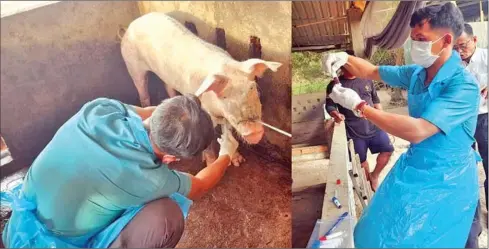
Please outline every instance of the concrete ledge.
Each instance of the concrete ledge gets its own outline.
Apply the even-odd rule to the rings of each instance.
[[[61,1],[1,1],[0,4],[1,14],[1,18],[28,11],[34,9],[49,5],[60,2]]]
[[[354,248],[353,233],[357,218],[356,219],[355,201],[353,191],[353,183],[351,180],[348,172],[351,168],[351,164],[349,161],[346,134],[346,130],[344,122],[340,124],[335,124],[335,127],[332,140],[329,164],[328,169],[325,193],[321,219],[325,221],[331,220],[335,220],[346,211],[351,218],[347,220],[351,223],[346,226],[347,231],[343,231],[349,235],[347,248]],[[343,208],[339,209],[332,203],[332,197],[335,196],[340,202]],[[337,183],[338,178],[342,182],[338,185]]]

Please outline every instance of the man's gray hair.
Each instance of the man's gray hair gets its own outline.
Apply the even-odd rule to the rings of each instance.
[[[159,105],[155,108],[150,120],[150,137],[153,142],[161,151],[177,157],[187,158],[196,156],[209,146],[214,138],[214,129],[212,121],[208,113],[201,108],[200,100],[193,95],[189,94],[166,99]]]

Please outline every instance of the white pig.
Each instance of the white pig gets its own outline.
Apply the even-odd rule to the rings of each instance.
[[[181,93],[192,93],[200,97],[203,108],[210,114],[215,125],[221,125],[223,132],[231,132],[232,126],[246,143],[255,144],[261,140],[264,134],[264,129],[261,123],[262,114],[255,76],[261,77],[268,68],[275,72],[283,64],[276,62],[271,62],[258,59],[251,59],[241,62],[234,59],[224,50],[199,38],[178,21],[163,13],[153,12],[144,15],[136,19],[130,24],[121,40],[121,52],[129,73],[132,78],[137,89],[142,106],[150,106],[150,99],[148,91],[148,71],[152,71],[165,83],[168,94],[172,97],[176,95],[175,90]],[[244,160],[237,152],[232,161],[236,167]],[[215,160],[215,155],[206,155],[207,164]],[[209,149],[205,152],[209,154]]]

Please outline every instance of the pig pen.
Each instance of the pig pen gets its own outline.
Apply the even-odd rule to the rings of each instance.
[[[352,183],[348,173],[349,158],[347,154],[346,131],[343,124],[337,125],[324,114],[325,93],[314,93],[292,96],[292,177],[293,181],[292,186],[292,248],[306,248],[317,220],[329,221],[337,219],[343,212],[348,211],[352,217],[350,225],[346,226],[348,230],[346,233],[352,235],[354,224],[356,220],[355,207],[355,201],[352,190]],[[337,191],[337,196],[343,207],[338,210],[331,200],[335,190]],[[347,243],[349,247],[353,247],[352,236]],[[338,179],[341,183],[337,184]]]
[[[138,95],[122,59],[116,33],[120,26],[125,27],[140,15],[137,2],[59,2],[8,15],[2,15],[1,30],[1,135],[5,139],[13,160],[0,168],[2,192],[13,186],[12,181],[22,179],[28,167],[52,137],[58,128],[85,103],[97,97],[107,97],[117,99],[129,104],[139,105]],[[200,200],[194,202],[188,217],[184,234],[177,247],[290,247],[291,229],[290,192],[290,154],[286,153],[289,141],[267,130],[265,139],[257,146],[241,146],[240,151],[248,161],[239,167],[230,167],[221,182]],[[290,111],[290,78],[277,83],[268,74],[263,80],[267,85],[260,85],[264,110],[273,121],[263,120],[286,130],[291,116],[286,111],[274,112],[269,109],[275,101],[284,104],[281,108]],[[168,97],[161,82],[153,73],[150,77],[149,87],[153,105]],[[198,159],[179,162],[171,167],[191,173],[197,173],[205,165]],[[8,208],[1,207],[1,230],[10,214]],[[287,72],[289,62],[286,55],[277,60],[284,63]],[[280,83],[287,94],[276,92]],[[233,40],[227,40],[227,46],[233,50]],[[267,47],[263,46],[263,54],[269,56]],[[242,34],[248,39],[251,34]],[[263,42],[267,36],[260,36]]]

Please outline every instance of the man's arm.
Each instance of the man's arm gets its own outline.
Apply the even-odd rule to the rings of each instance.
[[[233,155],[236,151],[239,144],[230,132],[224,131],[221,137],[217,141],[219,142],[220,146],[219,156],[217,160],[202,170],[194,176],[190,176],[191,180],[191,187],[188,196],[191,199],[198,199],[209,190],[212,188],[220,181],[229,165],[231,164],[231,159]]]
[[[389,133],[414,143],[419,143],[437,133],[441,131],[446,134],[456,127],[469,119],[477,112],[478,104],[473,101],[478,98],[478,85],[474,82],[461,81],[463,82],[453,82],[436,98],[429,104],[428,104],[420,118],[415,118],[407,116],[385,112],[368,106],[363,106],[363,112],[365,117],[381,129]]]
[[[409,86],[411,77],[414,71],[418,66],[414,65],[402,66],[376,66],[364,59],[353,56],[351,56],[344,52],[337,53],[326,54],[323,60],[323,67],[325,71],[334,77],[337,77],[336,71],[342,66],[346,68],[350,73],[359,78],[382,81],[394,87],[399,87],[407,89]]]
[[[194,176],[187,173],[191,180],[191,188],[188,197],[193,200],[197,199],[203,196],[207,192],[215,186],[220,181],[231,162],[229,155],[224,155],[219,157],[216,161],[203,169],[198,173]]]
[[[439,132],[438,127],[425,120],[421,118],[415,118],[408,116],[386,112],[369,106],[364,106],[363,113],[366,119],[370,121],[382,130],[394,136],[399,137],[412,143],[419,143],[424,140]]]
[[[347,62],[344,66],[348,71],[349,72],[354,75],[358,78],[381,81],[381,77],[379,71],[379,67],[374,65],[368,61],[358,57],[352,56],[349,55],[348,58]]]
[[[344,120],[344,115],[341,114],[338,110],[336,105],[333,100],[328,97],[326,99],[326,110],[328,114],[332,117],[336,123],[339,123]]]

